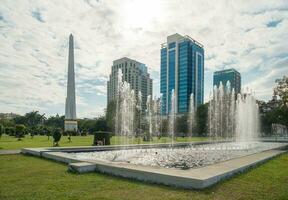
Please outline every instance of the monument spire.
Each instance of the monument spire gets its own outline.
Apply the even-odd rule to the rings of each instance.
[[[69,39],[69,46],[68,65],[68,70],[67,93],[66,101],[65,114],[65,131],[77,131],[77,125],[76,110],[76,106],[75,87],[75,82],[74,63],[74,47],[73,36],[74,35],[70,34]]]

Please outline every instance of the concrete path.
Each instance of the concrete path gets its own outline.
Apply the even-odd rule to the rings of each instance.
[[[14,154],[18,154],[22,151],[20,150],[0,150],[0,155],[5,155]]]

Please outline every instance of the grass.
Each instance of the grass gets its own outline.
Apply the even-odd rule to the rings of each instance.
[[[52,147],[52,137],[50,137],[49,141],[47,136],[34,136],[32,139],[30,136],[26,136],[20,141],[17,140],[17,138],[5,135],[3,135],[0,139],[0,150],[7,150],[16,149],[38,147]],[[61,147],[74,146],[91,146],[93,142],[93,136],[89,135],[90,136],[73,136],[72,138],[72,142],[69,142],[67,136],[62,136],[60,143],[59,143]],[[175,142],[198,141],[204,141],[207,139],[203,137],[182,138],[178,137],[179,138],[175,138]],[[122,144],[125,142],[125,138],[123,137],[115,137],[114,135],[111,139],[111,144]],[[171,142],[171,138],[166,137],[162,137],[159,141],[159,139],[155,137],[152,142],[153,143],[162,143]],[[149,144],[149,142],[143,142],[143,140],[134,138],[133,140],[131,139],[126,139],[126,143],[142,144],[144,143]]]
[[[167,200],[178,199],[223,199],[244,200],[255,199],[259,200],[264,199],[275,199],[280,200],[288,199],[288,154],[284,154],[252,170],[228,180],[222,182],[211,188],[202,191],[186,190],[164,186],[144,183],[97,173],[81,174],[75,174],[67,172],[67,166],[59,163],[34,157],[21,155],[4,155],[0,156],[0,200],[27,200],[40,199],[44,200],[53,199],[66,199],[73,200],[79,199],[83,200],[102,199],[115,199],[119,200],[140,199],[138,200],[163,199]]]

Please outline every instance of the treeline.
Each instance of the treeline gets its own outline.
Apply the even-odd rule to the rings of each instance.
[[[40,114],[39,111],[33,111],[21,116],[20,115],[10,119],[4,118],[0,119],[0,135],[5,134],[16,137],[20,138],[25,135],[29,135],[32,137],[35,135],[42,135],[51,136],[55,131],[60,132],[64,135],[85,135],[94,133],[96,131],[109,131],[109,128],[107,126],[106,119],[105,117],[101,117],[93,119],[78,119],[78,132],[64,132],[64,121],[65,117],[59,115],[51,116],[47,118],[44,114]]]

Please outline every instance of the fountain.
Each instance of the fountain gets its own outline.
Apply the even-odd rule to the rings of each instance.
[[[263,142],[259,141],[259,118],[258,107],[253,93],[248,90],[241,94],[235,94],[228,81],[224,86],[221,82],[219,87],[214,87],[210,97],[208,111],[208,132],[210,140],[203,142],[179,143],[175,142],[177,111],[175,100],[176,99],[174,89],[170,94],[171,102],[168,118],[168,133],[172,143],[164,144],[152,144],[153,137],[158,136],[162,133],[162,115],[160,117],[161,99],[148,97],[146,102],[142,102],[142,93],[135,94],[127,82],[123,81],[121,71],[119,71],[118,78],[115,123],[115,134],[119,141],[120,146],[101,146],[80,148],[36,149],[25,149],[21,152],[70,163],[68,169],[82,173],[96,171],[146,181],[186,188],[204,188],[212,185],[223,179],[233,175],[265,161],[286,151],[288,143],[278,143],[273,140]],[[195,127],[197,126],[194,103],[194,94],[190,95],[188,118],[189,136],[194,136]],[[148,136],[149,144],[131,144],[136,136],[139,139]],[[278,132],[286,129],[279,125],[273,125],[273,129]],[[146,104],[146,111],[142,110]]]
[[[119,143],[126,145],[132,143],[128,140],[133,140],[135,135],[134,125],[136,106],[136,100],[134,90],[131,89],[130,84],[124,81],[123,83],[122,78],[122,73],[119,69],[118,74],[117,95],[116,106],[115,127],[115,135],[121,140]],[[123,142],[122,142],[121,138],[124,138]]]
[[[169,119],[169,132],[171,139],[171,147],[173,147],[174,143],[174,136],[175,128],[176,114],[176,110],[175,97],[175,93],[173,89],[171,92],[171,105]]]
[[[188,133],[189,133],[188,136],[192,137],[193,135],[193,130],[195,127],[195,122],[196,124],[195,117],[195,112],[194,97],[193,93],[191,93],[190,98],[189,105],[189,109],[188,122],[189,124],[188,128],[189,126]]]
[[[125,138],[123,143],[126,148],[129,143],[129,139],[135,137],[136,131],[135,132],[134,122],[136,111],[140,112],[139,117],[139,121],[147,121],[148,124],[147,137],[149,141],[149,147],[137,149],[137,147],[123,151],[119,150],[115,151],[75,154],[76,158],[95,159],[106,160],[116,162],[126,162],[138,165],[160,166],[169,167],[190,168],[204,166],[222,161],[263,151],[272,148],[278,147],[279,144],[262,143],[257,141],[259,134],[259,128],[258,106],[252,92],[248,90],[243,94],[237,94],[237,99],[234,91],[231,87],[229,81],[224,86],[221,82],[219,87],[214,87],[209,103],[208,116],[210,143],[197,145],[188,143],[184,146],[175,146],[174,138],[175,136],[175,127],[177,115],[177,110],[175,102],[175,91],[171,90],[171,101],[170,110],[168,118],[169,122],[169,126],[168,130],[171,141],[170,146],[165,146],[165,148],[160,148],[156,145],[152,145],[151,142],[154,136],[159,136],[161,123],[160,111],[161,105],[161,100],[152,99],[149,95],[146,103],[147,110],[144,119],[141,114],[141,92],[138,96],[137,102],[134,92],[128,83],[122,81],[121,73],[119,71],[118,86],[118,94],[116,118],[116,136]],[[192,137],[196,124],[195,115],[194,96],[192,92],[190,96],[188,118],[189,136]]]
[[[224,141],[249,142],[257,140],[259,136],[259,112],[257,103],[252,92],[247,92],[243,94],[237,94],[237,100],[235,100],[235,93],[233,88],[231,90],[229,80],[225,86],[221,83],[218,89],[215,85],[213,92],[213,96],[210,100],[209,105],[209,134],[212,139],[218,141]]]

